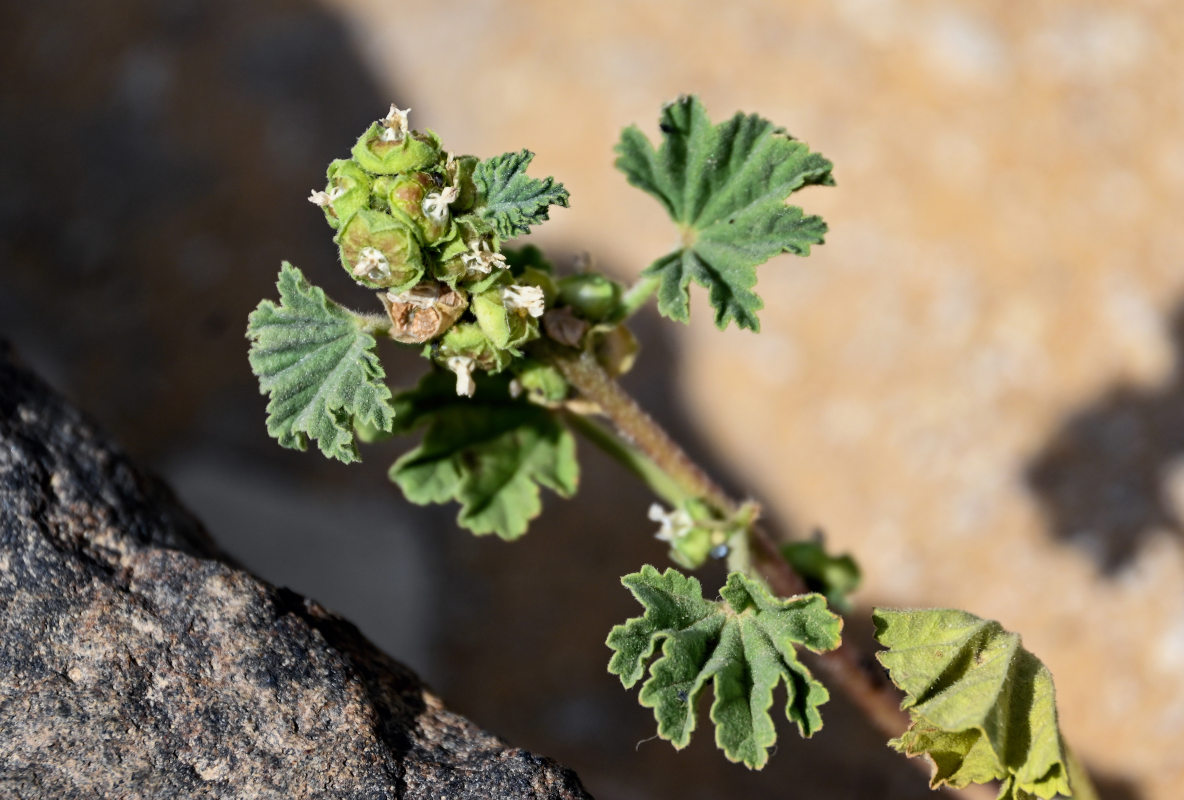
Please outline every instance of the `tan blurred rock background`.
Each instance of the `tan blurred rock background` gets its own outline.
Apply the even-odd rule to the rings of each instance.
[[[654,740],[651,716],[605,672],[604,633],[636,609],[616,577],[663,556],[644,518],[647,496],[591,453],[578,499],[548,506],[532,534],[514,545],[468,537],[450,525],[453,512],[412,509],[382,479],[394,450],[367,450],[367,463],[354,471],[268,442],[241,335],[247,312],[270,288],[280,258],[291,258],[344,302],[366,302],[341,280],[323,224],[304,198],[325,167],[391,99],[413,108],[412,122],[438,130],[450,149],[487,155],[526,146],[538,153],[533,171],[562,179],[574,200],[534,237],[558,261],[584,250],[627,279],[674,242],[659,209],[610,167],[619,128],[634,121],[654,135],[660,102],[697,91],[717,119],[739,109],[765,114],[834,160],[838,186],[799,194],[801,204],[830,222],[829,242],[808,259],[781,258],[760,268],[763,333],[716,332],[699,294],[690,328],[642,317],[643,355],[630,385],[734,489],[755,494],[784,529],[800,536],[822,526],[835,547],[858,554],[866,572],[860,615],[873,605],[955,606],[1000,619],[1054,670],[1065,731],[1113,800],[1175,800],[1184,779],[1184,176],[1184,9],[1176,2],[911,2],[884,0],[713,3],[383,2],[376,0],[112,0],[101,12],[79,0],[7,5],[0,45],[0,332],[148,463],[163,471],[222,544],[260,573],[342,611],[482,726],[571,765],[600,799],[754,797],[925,798],[924,784],[836,698],[821,734],[805,744],[786,729],[768,770],[756,776],[721,759],[703,726],[688,753]]]

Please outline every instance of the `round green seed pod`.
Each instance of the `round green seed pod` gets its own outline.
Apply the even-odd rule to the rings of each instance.
[[[413,131],[405,133],[396,140],[388,141],[382,138],[387,128],[376,122],[359,138],[351,151],[352,156],[363,169],[375,175],[391,175],[404,172],[429,169],[438,165],[442,157],[438,138],[434,133]]]
[[[363,208],[355,213],[334,238],[338,245],[342,265],[356,281],[371,288],[385,288],[397,291],[408,288],[419,281],[424,271],[423,259],[415,231],[406,222],[387,214]]]
[[[331,201],[321,207],[331,228],[338,229],[359,210],[368,207],[371,187],[371,177],[353,161],[345,159],[337,159],[330,163],[327,172],[327,184],[325,190]]]
[[[422,241],[428,244],[436,244],[447,238],[454,228],[451,215],[447,210],[440,216],[430,215],[425,208],[425,203],[432,194],[441,192],[443,188],[438,178],[427,172],[413,172],[399,175],[390,181],[387,197],[392,213],[401,213],[414,223],[420,232]]]
[[[619,284],[601,275],[589,273],[566,276],[558,281],[560,302],[571,307],[579,316],[592,322],[598,322],[607,318],[617,307],[620,301],[621,291]]]

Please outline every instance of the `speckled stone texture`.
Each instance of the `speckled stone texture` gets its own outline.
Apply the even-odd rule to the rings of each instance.
[[[140,472],[81,416],[15,360],[0,342],[0,796],[7,798],[180,797],[243,798],[587,798],[575,774],[542,757],[509,746],[443,707],[414,674],[376,649],[351,625],[291,591],[271,586],[223,560],[197,521],[178,505],[166,487]]]

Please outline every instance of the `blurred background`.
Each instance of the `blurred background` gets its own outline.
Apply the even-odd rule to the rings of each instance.
[[[581,494],[569,503],[552,498],[528,536],[514,545],[469,536],[451,524],[455,510],[409,506],[383,476],[398,447],[371,447],[353,469],[273,445],[246,358],[245,319],[288,258],[342,302],[364,307],[373,300],[341,275],[322,214],[304,200],[325,169],[391,101],[413,108],[412,124],[437,130],[450,150],[488,156],[526,146],[538,153],[532,172],[562,179],[574,200],[533,238],[560,265],[582,250],[625,281],[673,244],[674,232],[652,200],[628,186],[610,164],[620,127],[636,122],[653,136],[660,104],[683,92],[699,93],[716,120],[742,109],[767,116],[835,161],[838,185],[794,196],[831,224],[827,244],[806,260],[785,256],[760,268],[763,333],[716,332],[701,294],[689,328],[641,317],[644,353],[628,384],[733,490],[758,497],[787,536],[824,529],[833,548],[857,554],[865,572],[856,619],[874,605],[961,607],[1015,629],[1055,674],[1063,729],[1111,800],[1173,800],[1184,782],[1184,44],[1184,8],[1175,0],[1051,2],[884,0],[707,3],[312,0],[3,0],[0,58],[0,335],[177,489],[222,545],[265,578],[320,599],[420,673],[454,708],[515,743],[569,763],[601,800],[658,797],[926,798],[925,782],[836,697],[820,735],[805,744],[782,723],[778,750],[763,774],[751,774],[716,754],[706,725],[683,754],[654,739],[651,714],[605,672],[607,629],[637,611],[618,576],[665,558],[644,513],[651,498],[586,446]],[[396,386],[413,383],[421,362],[391,347],[388,373]]]

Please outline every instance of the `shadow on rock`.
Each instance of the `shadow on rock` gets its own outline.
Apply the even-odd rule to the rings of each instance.
[[[1027,467],[1025,478],[1041,503],[1053,536],[1080,547],[1094,557],[1103,573],[1112,574],[1131,561],[1141,547],[1154,533],[1166,531],[1179,538],[1184,534],[1184,526],[1170,491],[1174,473],[1184,466],[1184,358],[1184,304],[1179,305],[1172,318],[1172,336],[1177,357],[1176,367],[1166,383],[1150,389],[1121,383],[1107,390],[1098,400],[1071,415]]]

